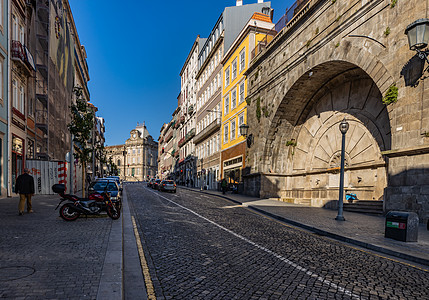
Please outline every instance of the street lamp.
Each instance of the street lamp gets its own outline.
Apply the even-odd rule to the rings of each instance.
[[[246,138],[247,146],[249,148],[250,148],[253,142],[253,136],[252,134],[248,135],[248,132],[249,126],[243,123],[243,124],[239,126],[240,134]]]
[[[345,117],[341,122],[339,126],[339,129],[342,135],[341,157],[340,168],[340,178],[339,197],[338,210],[338,214],[334,220],[345,221],[345,219],[343,215],[343,207],[344,185],[344,171],[345,149],[345,135],[347,132],[349,128],[349,124],[346,120]]]
[[[424,19],[419,19],[408,25],[404,33],[407,34],[410,49],[417,52],[420,59],[425,59],[429,63],[428,55],[429,51],[427,50],[421,50],[427,46],[429,41],[429,19],[423,18]]]

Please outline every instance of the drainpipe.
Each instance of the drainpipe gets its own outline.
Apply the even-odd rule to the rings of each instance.
[[[11,36],[10,32],[11,18],[11,1],[9,0],[8,3],[8,18],[7,22],[8,26],[6,34],[7,34],[7,46],[8,50],[7,69],[8,76],[7,77],[8,97],[7,103],[7,125],[8,129],[7,138],[7,155],[8,159],[7,176],[7,197],[11,197],[12,193],[12,185],[11,180],[12,174],[11,170],[12,164],[11,160],[12,150],[12,144],[11,121],[11,91],[10,87],[11,81]]]

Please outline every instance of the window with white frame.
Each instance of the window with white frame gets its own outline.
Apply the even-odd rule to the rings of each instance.
[[[239,103],[242,103],[244,101],[245,97],[245,83],[244,81],[239,84]]]
[[[235,58],[232,63],[232,70],[231,81],[233,81],[237,76],[237,58]]]
[[[224,138],[223,142],[224,144],[228,142],[229,130],[229,128],[228,124],[225,124],[224,127]]]
[[[244,125],[244,112],[242,112],[238,117],[238,127],[240,127],[243,123]]]
[[[17,15],[12,15],[12,40],[18,40],[19,36],[18,29],[18,20],[16,16]]]
[[[229,101],[230,103],[229,95],[227,95],[224,99],[224,115],[227,115],[229,112]]]
[[[231,137],[230,135],[231,140],[234,140],[236,136],[236,122],[237,121],[233,120],[231,122]]]
[[[236,108],[237,100],[237,96],[236,89],[235,86],[231,93],[231,110],[235,109]]]
[[[207,156],[210,156],[211,154],[211,152],[210,149],[211,151],[210,146],[210,141],[208,141],[207,144]]]
[[[243,48],[240,53],[239,55],[240,61],[240,72],[244,70],[245,66],[245,52],[246,48]]]
[[[227,87],[229,85],[230,81],[230,68],[228,67],[225,71],[225,87]]]

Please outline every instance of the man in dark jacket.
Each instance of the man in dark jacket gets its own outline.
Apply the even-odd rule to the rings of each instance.
[[[19,206],[19,215],[23,215],[25,204],[26,199],[27,201],[27,210],[28,214],[33,212],[32,208],[32,204],[31,199],[35,191],[34,182],[33,176],[29,175],[29,170],[28,168],[24,168],[24,173],[18,176],[15,187],[15,193],[19,193],[20,197]]]

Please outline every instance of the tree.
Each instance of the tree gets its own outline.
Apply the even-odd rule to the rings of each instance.
[[[72,90],[77,100],[71,106],[71,123],[67,125],[69,130],[72,135],[75,146],[74,156],[82,165],[82,186],[85,187],[86,170],[86,166],[91,160],[91,154],[94,152],[90,141],[95,120],[95,116],[94,112],[83,96],[83,89],[80,87],[76,87]],[[83,197],[85,197],[85,188],[83,188]]]

